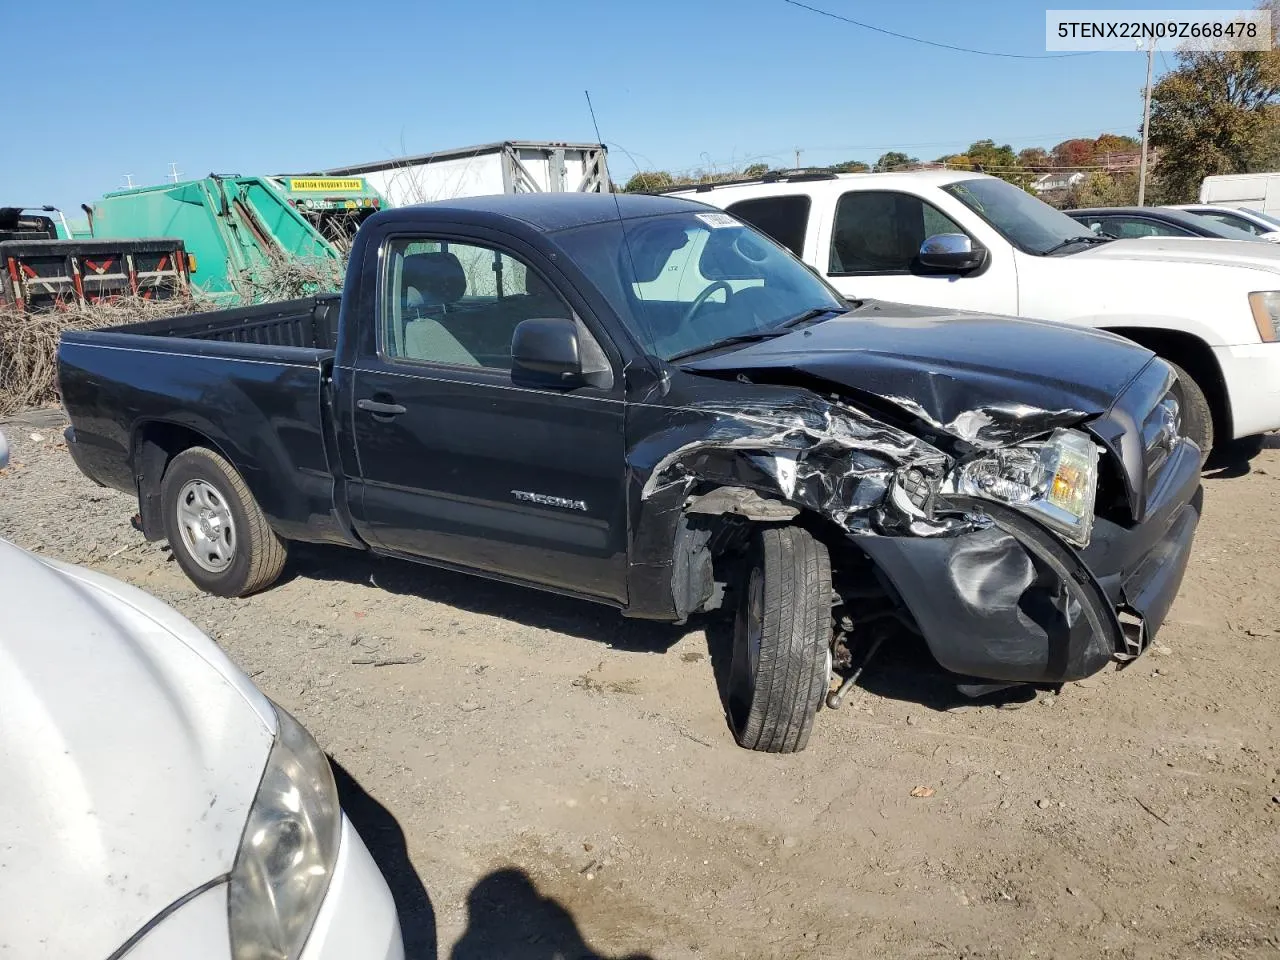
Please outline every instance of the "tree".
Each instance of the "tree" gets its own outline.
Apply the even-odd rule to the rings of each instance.
[[[1007,144],[997,147],[992,139],[985,139],[973,142],[965,153],[979,169],[994,167],[1010,168],[1017,166],[1017,158],[1011,146]]]
[[[1201,181],[1209,175],[1249,171],[1259,155],[1270,151],[1275,140],[1275,107],[1280,104],[1280,51],[1273,46],[1270,51],[1194,51],[1177,53],[1178,67],[1161,78],[1152,89],[1150,143],[1162,153],[1153,175],[1169,196],[1182,203],[1196,198]],[[1277,3],[1263,6],[1272,10],[1275,21]]]
[[[1040,147],[1027,147],[1017,153],[1017,163],[1021,166],[1034,169],[1036,173],[1044,172],[1052,163],[1052,159],[1047,151]]]
[[[1096,146],[1094,140],[1085,138],[1076,138],[1061,142],[1053,147],[1051,153],[1055,165],[1059,167],[1076,167],[1092,165],[1095,159]]]
[[[869,165],[863,162],[850,160],[832,165],[831,169],[836,172],[849,173],[861,173],[868,172],[872,169]]]
[[[649,192],[673,186],[675,181],[671,174],[665,171],[645,171],[638,172],[629,179],[623,188],[623,192],[634,193]]]
[[[874,170],[883,171],[907,167],[919,163],[919,159],[897,151],[890,151],[882,155],[875,163]]]
[[[1027,189],[1034,175],[1019,164],[1017,156],[1010,145],[996,146],[993,140],[985,139],[973,142],[965,153],[941,156],[936,162],[944,164],[953,169],[972,170],[987,173]]]
[[[769,172],[769,164],[758,162],[750,164],[743,169],[742,174],[743,178],[758,178]]]
[[[1141,143],[1139,139],[1129,136],[1104,133],[1094,141],[1095,155],[1100,154],[1132,153],[1140,151]]]
[[[1097,207],[1128,206],[1136,204],[1137,196],[1137,179],[1135,175],[1126,173],[1110,174],[1104,171],[1094,171],[1087,176],[1083,182],[1070,188],[1064,206],[1069,207]]]
[[[1280,171],[1280,107],[1270,107],[1268,111],[1268,120],[1264,123],[1262,132],[1248,162],[1248,172],[1267,172]]]

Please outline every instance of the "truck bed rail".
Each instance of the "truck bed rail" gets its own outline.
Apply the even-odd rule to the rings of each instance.
[[[105,328],[101,332],[286,347],[296,347],[326,350],[336,350],[341,295],[325,294],[282,302],[179,316]]]

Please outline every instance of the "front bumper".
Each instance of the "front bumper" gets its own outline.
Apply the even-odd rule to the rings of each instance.
[[[1280,428],[1280,342],[1213,347],[1213,351],[1223,375],[1230,404],[1233,438],[1242,438]]]
[[[361,838],[344,813],[338,859],[326,897],[299,960],[347,960],[358,957],[370,960],[404,960],[404,950],[396,909],[386,882]]]
[[[1149,498],[1145,522],[1127,528],[1098,517],[1089,548],[1076,551],[1023,514],[985,502],[973,506],[996,521],[990,528],[955,538],[864,538],[858,542],[879,566],[914,617],[934,657],[946,669],[963,677],[1013,682],[1058,683],[1088,677],[1112,661],[1124,662],[1144,652],[1166,617],[1185,572],[1202,506],[1198,450],[1185,441],[1169,460]]]

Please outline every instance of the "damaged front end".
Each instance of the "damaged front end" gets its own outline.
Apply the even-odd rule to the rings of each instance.
[[[1118,401],[1106,410],[1043,409],[1023,403],[990,403],[960,410],[885,393],[871,396],[815,381],[815,390],[801,389],[793,378],[762,384],[739,373],[734,383],[719,382],[727,395],[666,409],[667,423],[632,450],[632,476],[639,507],[633,577],[670,597],[676,618],[717,605],[723,586],[714,565],[746,523],[802,523],[827,542],[837,567],[835,607],[852,610],[870,575],[897,619],[920,632],[940,665],[959,676],[1006,682],[1061,682],[1093,674],[1110,661],[1128,661],[1145,650],[1177,591],[1199,515],[1198,452],[1187,440],[1172,445],[1154,473],[1132,462],[1129,422],[1145,423],[1169,392],[1168,369],[1158,360],[1128,393],[1142,411]],[[734,399],[735,386],[752,387]]]

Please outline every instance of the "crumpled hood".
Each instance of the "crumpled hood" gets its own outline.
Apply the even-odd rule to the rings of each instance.
[[[90,571],[42,560],[0,540],[0,771],[0,901],[4,906],[2,942],[12,957],[105,958],[165,907],[194,888],[229,872],[274,737],[275,719],[270,704],[211,642],[179,615],[146,594]]]
[[[1120,239],[1103,244],[1097,244],[1070,255],[1071,259],[1083,262],[1091,260],[1114,261],[1156,261],[1215,266],[1254,268],[1280,274],[1280,245],[1254,241],[1192,238],[1154,238]]]
[[[687,370],[766,377],[784,370],[819,378],[848,389],[853,395],[871,396],[931,422],[963,440],[991,445],[1027,437],[1106,412],[1119,394],[1152,359],[1153,353],[1116,335],[1062,324],[867,300],[846,314],[788,334],[683,365]]]

